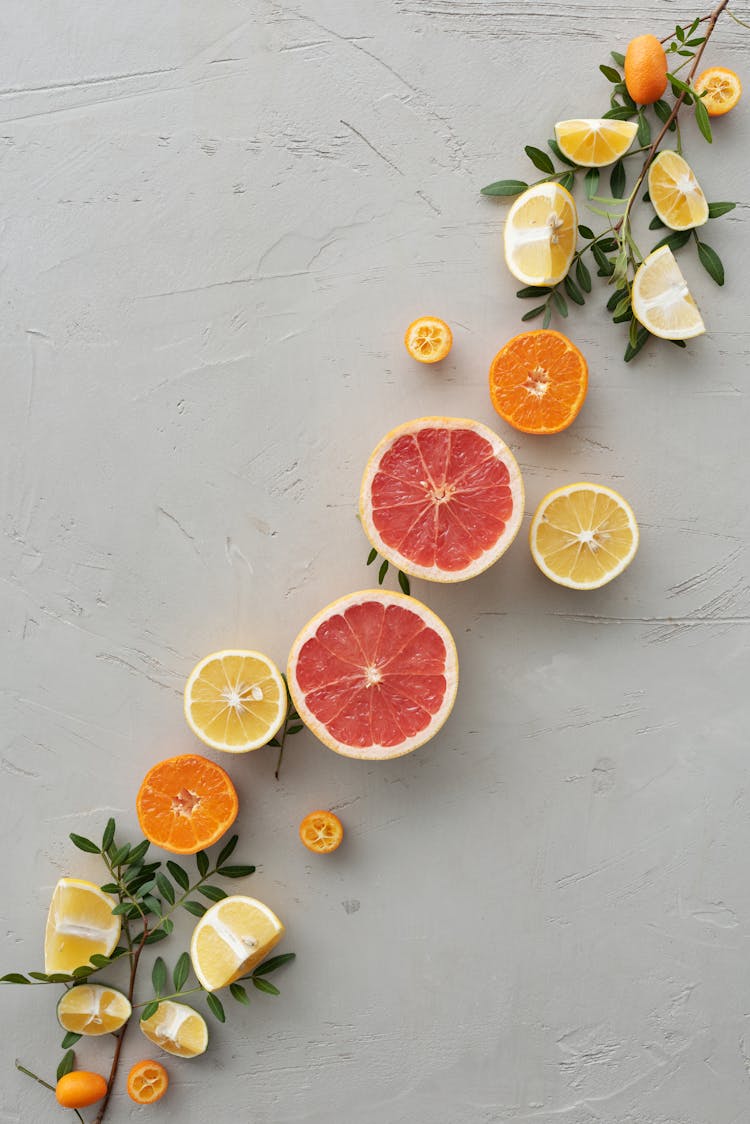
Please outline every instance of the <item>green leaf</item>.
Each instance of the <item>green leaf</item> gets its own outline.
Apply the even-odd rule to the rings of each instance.
[[[259,976],[268,975],[284,965],[293,961],[296,957],[296,953],[287,953],[271,957],[264,961],[254,969],[253,976]]]
[[[649,121],[641,108],[638,113],[638,124],[637,137],[639,145],[646,146],[650,144],[651,140],[651,131]]]
[[[366,565],[369,566],[374,562],[377,557],[377,550],[374,548],[372,548],[369,553],[367,559]]]
[[[4,974],[0,979],[0,983],[25,984],[29,984],[30,980],[20,973],[13,973]]]
[[[255,873],[256,867],[251,865],[232,865],[220,867],[216,872],[221,876],[234,879],[245,877]]]
[[[183,890],[188,891],[190,884],[190,880],[186,871],[175,862],[168,859],[166,864],[169,871],[175,881]]]
[[[105,827],[102,838],[101,850],[106,851],[113,842],[116,828],[116,824],[114,818],[109,818]]]
[[[291,736],[299,732],[304,729],[304,724],[301,723],[288,726],[286,732],[287,736]],[[398,572],[401,574],[401,571]],[[399,581],[401,580],[399,577]]]
[[[727,213],[736,208],[737,204],[733,202],[716,202],[708,204],[708,214],[709,218],[717,218]]]
[[[548,303],[545,309],[542,325],[544,329],[548,328],[551,322],[552,316],[552,312],[551,305]]]
[[[664,237],[653,246],[652,251],[666,245],[673,250],[683,247],[690,239],[692,233],[691,229],[686,231],[678,231],[672,232]]]
[[[680,43],[684,42],[685,37],[685,33],[683,28],[679,24],[675,30],[675,34]]]
[[[620,158],[613,166],[610,175],[610,187],[613,197],[619,200],[623,198],[626,184],[626,175],[623,162]]]
[[[588,240],[593,240],[595,237],[594,231],[589,227],[583,224],[579,224],[578,229],[580,236]]]
[[[607,310],[611,312],[616,308],[618,304],[629,291],[627,287],[622,287],[615,290],[610,297],[606,306]]]
[[[214,1016],[223,1024],[226,1020],[226,1015],[222,1003],[215,994],[208,992],[206,995],[206,1002],[209,1009]]]
[[[258,990],[267,994],[276,996],[280,994],[279,989],[269,981],[253,974],[252,979],[253,986]]]
[[[78,980],[87,978],[90,975],[97,969],[90,965],[82,965],[75,968],[72,973],[74,979]]]
[[[622,82],[622,75],[612,67],[602,63],[599,67],[601,73],[612,83],[616,84]]]
[[[48,981],[52,983],[65,983],[72,982],[74,978],[72,974],[59,972],[57,973],[50,973],[48,976]]]
[[[177,994],[181,991],[188,977],[190,969],[190,957],[187,952],[183,952],[178,959],[173,972],[173,980],[174,990]]]
[[[618,301],[613,310],[613,318],[618,319],[626,313],[630,312],[631,306],[630,294],[627,290],[624,296]]]
[[[576,178],[572,172],[568,172],[559,178],[559,185],[569,191],[573,190],[572,189]]]
[[[693,47],[699,46],[705,41],[705,37],[698,38],[694,38],[686,40],[686,46]]]
[[[128,860],[129,865],[133,865],[141,861],[148,851],[150,846],[150,840],[143,840],[131,850]],[[153,865],[156,870],[161,864],[157,863]]]
[[[29,971],[28,976],[33,979],[43,982],[48,982],[49,977],[46,973],[35,971]]]
[[[384,560],[379,569],[378,574],[378,584],[382,585],[386,575],[389,568],[389,562],[386,560]]]
[[[521,318],[522,323],[534,319],[544,312],[548,305],[545,303],[526,312]]]
[[[598,247],[606,254],[618,250],[619,244],[616,238],[603,238],[598,240]]]
[[[76,1044],[81,1039],[82,1035],[74,1032],[67,1032],[62,1039],[61,1046],[63,1050],[67,1050]]]
[[[488,196],[512,196],[517,195],[526,190],[529,186],[527,182],[511,179],[506,180],[500,180],[486,186],[481,189],[481,193]]]
[[[100,886],[100,888],[104,893],[113,894],[118,894],[120,887],[115,883],[106,883]]]
[[[602,115],[604,119],[625,120],[631,119],[635,114],[635,109],[628,106],[615,106],[607,111]]]
[[[72,833],[71,832],[69,838],[78,849],[84,852],[95,854],[101,854],[101,849],[95,843],[85,837]]]
[[[563,317],[568,317],[568,306],[566,301],[559,289],[555,289],[553,293],[553,299],[559,313]]]
[[[549,139],[547,143],[549,147],[556,157],[563,163],[573,168],[577,167],[574,161],[570,160],[562,151],[558,143],[555,139]]]
[[[125,864],[130,854],[130,848],[129,844],[124,844],[115,850],[111,858],[111,862],[112,866],[117,867]]]
[[[685,49],[681,49],[677,51],[678,55],[689,58],[694,58],[694,52],[690,50]]]
[[[238,834],[234,834],[224,846],[221,850],[216,861],[216,865],[219,866],[226,862],[235,850],[239,838]],[[370,564],[368,559],[368,565]]]
[[[688,346],[685,340],[679,340],[673,339],[669,341],[669,342],[678,347],[684,349]]]
[[[152,930],[147,936],[144,941],[144,944],[148,945],[158,943],[167,938],[168,934],[163,927]],[[166,925],[165,921],[162,925]]]
[[[649,229],[652,230],[663,228],[666,226],[659,217],[655,215],[651,220],[649,224]]]
[[[141,901],[142,907],[146,912],[150,912],[158,916],[161,912],[161,903],[155,898],[149,894],[147,894],[142,897]]]
[[[576,278],[582,290],[586,293],[590,293],[592,289],[592,281],[590,271],[581,258],[579,257],[576,264]]]
[[[590,168],[586,173],[584,179],[585,192],[588,199],[590,200],[595,196],[598,189],[599,179],[599,168]]]
[[[666,123],[669,118],[671,112],[671,108],[667,102],[662,99],[658,99],[653,105],[654,110],[656,114],[663,123]]]
[[[199,850],[194,856],[199,874],[201,878],[204,878],[207,874],[209,870],[210,864],[208,856],[205,851]]]
[[[591,252],[600,270],[604,275],[609,276],[614,271],[614,267],[598,243],[594,243],[591,247]]]
[[[538,169],[546,174],[553,174],[555,170],[554,165],[549,155],[542,150],[534,146],[527,145],[524,150],[527,156]]]
[[[689,85],[668,72],[667,76],[674,96],[678,97],[682,94],[684,104],[689,105],[693,104],[693,94]]]
[[[648,341],[650,334],[645,328],[641,327],[637,329],[637,338],[634,346],[629,342],[624,354],[624,360],[627,364],[639,353]]]
[[[166,935],[171,934],[174,928],[174,921],[170,918],[164,918],[160,926],[163,930]]]
[[[90,963],[99,968],[107,967],[111,963],[111,958],[108,957],[101,954],[93,954],[90,958]]]
[[[408,596],[411,594],[410,583],[409,577],[402,571],[398,569],[398,579],[399,585],[403,592]]]
[[[577,285],[569,274],[564,277],[564,287],[570,299],[575,303],[579,305],[585,305],[585,298]]]
[[[230,984],[230,993],[235,1000],[241,1003],[250,1006],[250,1001],[244,988],[239,983]]]
[[[131,902],[119,902],[112,910],[112,914],[116,916],[120,916],[128,914],[132,907]]]
[[[150,1001],[143,1009],[140,1018],[141,1023],[149,1019],[157,1012],[160,1005],[159,1001]]]
[[[152,970],[152,983],[154,991],[157,996],[161,996],[166,990],[166,986],[168,977],[166,964],[159,955],[154,962]]]
[[[57,1068],[56,1075],[58,1081],[65,1075],[73,1070],[75,1062],[75,1056],[73,1050],[69,1049],[64,1055]]]
[[[723,285],[725,280],[725,276],[723,264],[719,256],[714,249],[707,244],[699,241],[697,246],[699,259],[701,263],[712,278],[719,286]]]
[[[550,291],[549,287],[533,286],[526,286],[516,291],[516,297],[521,298],[526,298],[544,296],[548,296]]]
[[[622,67],[624,67],[625,61],[625,57],[621,52],[611,51],[610,53],[615,62]]]
[[[172,885],[168,878],[160,872],[156,876],[156,885],[162,897],[169,905],[173,905],[175,901],[175,893]]]
[[[215,902],[222,900],[228,896],[225,890],[212,885],[204,885],[200,887],[200,893],[212,901]]]
[[[700,131],[708,143],[712,143],[712,134],[709,116],[706,108],[702,100],[699,97],[695,102],[695,111],[697,124]]]
[[[206,908],[199,902],[192,900],[187,900],[182,903],[182,907],[191,914],[196,917],[201,917],[205,914]]]

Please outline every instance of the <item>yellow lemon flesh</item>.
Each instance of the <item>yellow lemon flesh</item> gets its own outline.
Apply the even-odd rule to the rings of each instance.
[[[575,252],[577,233],[577,212],[574,199],[569,192],[558,184],[549,182],[535,185],[522,193],[514,202],[508,214],[504,234],[505,261],[511,273],[519,280],[528,285],[549,286],[557,284],[567,274]]]
[[[190,952],[194,972],[202,986],[210,992],[225,987],[250,972],[262,961],[281,939],[285,931],[282,923],[270,908],[253,898],[236,895],[225,898],[211,906],[195,927],[191,941]]]
[[[637,123],[603,118],[601,119],[574,119],[558,122],[555,126],[555,132],[558,145],[563,154],[575,164],[585,167],[602,167],[613,163],[624,155],[631,146],[637,132]]]
[[[204,1053],[208,1044],[208,1029],[205,1021],[199,1013],[186,1004],[169,1000],[163,1000],[156,1011],[149,1019],[140,1021],[141,1030],[150,1041],[168,1053],[185,1058],[192,1058]]]
[[[706,224],[709,214],[707,200],[691,168],[680,155],[672,151],[663,151],[656,157],[649,170],[648,177],[648,188],[650,199],[658,217],[664,224],[674,230],[685,230]]]
[[[541,502],[533,518],[530,534],[530,546],[535,562],[545,575],[555,582],[573,589],[590,590],[604,585],[623,572],[637,551],[639,539],[638,527],[631,507],[617,492],[605,486],[588,483],[577,483],[552,491]]]
[[[132,1007],[126,996],[121,992],[106,985],[90,984],[81,984],[66,991],[59,1001],[57,1007],[57,1015],[59,1023],[66,1031],[86,1036],[97,1036],[112,1033],[120,1029],[129,1018],[132,1012]]]
[[[246,650],[226,650],[209,655],[195,667],[186,684],[184,699],[185,716],[193,732],[209,747],[233,753],[247,752],[264,746],[276,734],[286,718],[287,702],[286,686],[276,665],[263,653]]]
[[[704,322],[670,248],[664,245],[650,254],[639,266],[634,279],[631,292],[632,309],[636,318],[651,334],[664,339],[689,339],[705,332]]]
[[[121,929],[120,917],[111,913],[118,902],[117,898],[102,891],[94,883],[72,878],[62,878],[58,882],[53,893],[45,930],[45,973],[70,973],[76,968],[88,964],[92,955],[110,956],[117,944]]]

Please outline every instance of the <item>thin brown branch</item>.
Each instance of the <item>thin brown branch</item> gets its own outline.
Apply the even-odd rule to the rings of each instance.
[[[117,1075],[122,1047],[126,1032],[130,1021],[126,1021],[118,1035],[107,1085],[107,1092],[97,1114],[94,1124],[102,1124],[114,1086]],[[127,997],[132,1005],[139,959],[144,948],[148,934],[148,929],[144,928],[140,941],[133,954],[131,962],[130,977]]]

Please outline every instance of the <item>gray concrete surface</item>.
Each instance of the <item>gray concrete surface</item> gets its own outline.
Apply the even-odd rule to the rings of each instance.
[[[229,762],[241,796],[241,854],[260,868],[247,887],[283,916],[297,961],[279,980],[284,995],[234,1007],[202,1061],[169,1063],[173,1085],[159,1118],[196,1122],[408,1124],[740,1124],[750,1119],[750,1059],[747,714],[749,592],[747,574],[747,104],[719,125],[713,151],[688,127],[685,142],[709,197],[742,202],[709,236],[728,268],[721,292],[687,253],[682,264],[711,331],[686,351],[655,345],[629,368],[596,300],[567,326],[591,362],[590,396],[574,429],[555,439],[522,438],[494,417],[485,388],[490,357],[519,326],[520,306],[500,258],[504,205],[479,197],[479,186],[500,176],[530,173],[521,145],[545,140],[555,119],[600,112],[608,89],[595,67],[633,35],[703,11],[683,3],[504,3],[482,0],[133,1],[3,0],[0,117],[3,427],[2,929],[2,970],[38,967],[50,888],[64,872],[96,876],[96,864],[65,843],[69,830],[97,833],[110,813],[135,831],[134,796],[142,774],[159,757],[199,748],[182,721],[180,689],[195,660],[219,646],[259,646],[283,662],[298,627],[331,598],[372,583],[354,504],[367,453],[389,426],[423,413],[456,413],[497,425],[523,464],[530,512],[549,488],[581,477],[614,484],[631,500],[643,529],[639,556],[625,577],[588,597],[553,587],[533,567],[523,533],[500,565],[470,584],[414,588],[454,629],[463,666],[458,705],[440,738],[407,758],[375,767],[337,758],[304,732],[291,742],[279,783],[272,750]],[[52,989],[2,990],[0,1123],[62,1119],[46,1093],[13,1071],[14,1057],[49,1077],[60,1055]],[[407,322],[429,310],[454,324],[455,349],[440,369],[417,368],[400,343]],[[340,810],[347,843],[331,860],[312,860],[295,837],[299,818],[320,804]],[[748,75],[748,33],[726,21],[709,56]],[[142,1118],[118,1087],[111,1121]],[[108,1047],[81,1050],[81,1063],[103,1068]],[[136,1030],[126,1046],[126,1063],[147,1053]]]

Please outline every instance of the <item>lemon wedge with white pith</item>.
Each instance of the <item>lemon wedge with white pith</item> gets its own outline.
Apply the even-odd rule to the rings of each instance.
[[[663,246],[651,253],[639,266],[632,285],[631,298],[633,312],[637,320],[652,334],[660,338],[684,340],[700,335],[705,331],[705,325],[680,269],[670,248]]]
[[[277,733],[284,721],[287,710],[287,691],[280,672],[271,659],[258,651],[234,649],[216,652],[203,659],[193,670],[186,684],[184,696],[184,710],[187,721],[194,733],[209,747],[233,753],[247,752],[264,746]]]
[[[613,163],[624,155],[631,146],[637,132],[637,123],[602,118],[600,119],[572,119],[559,122],[555,125],[556,140],[563,155],[576,164],[583,167],[602,167]]]
[[[686,230],[705,224],[709,216],[707,200],[692,170],[683,157],[673,151],[666,150],[659,153],[651,165],[648,175],[648,189],[651,202],[658,217],[664,224],[674,230]]]
[[[121,917],[113,915],[112,910],[119,903],[117,898],[104,892],[96,885],[88,881],[70,878],[60,878],[53,893],[45,930],[45,973],[71,973],[74,969],[88,964],[92,955],[110,956],[117,944],[121,929]]]
[[[550,286],[559,283],[568,272],[575,252],[577,233],[577,212],[575,202],[571,194],[557,183],[545,182],[531,187],[522,193],[514,202],[507,216],[504,233],[505,261],[512,274],[526,285]]]
[[[284,935],[284,926],[270,908],[255,899],[240,895],[234,895],[223,899],[210,907],[195,927],[191,941],[190,954],[194,971],[201,985],[208,991],[214,991],[227,986],[253,970],[268,954]]]
[[[59,1023],[66,1031],[84,1036],[98,1036],[116,1032],[126,1023],[132,1012],[131,1003],[122,992],[107,985],[85,983],[68,989],[59,1000],[57,1007],[57,1015]]]
[[[204,1053],[208,1043],[208,1029],[204,1018],[188,1004],[163,999],[159,1004],[157,1011],[147,1019],[140,1022],[141,1030],[151,1042],[165,1051],[178,1057],[191,1058]]]

